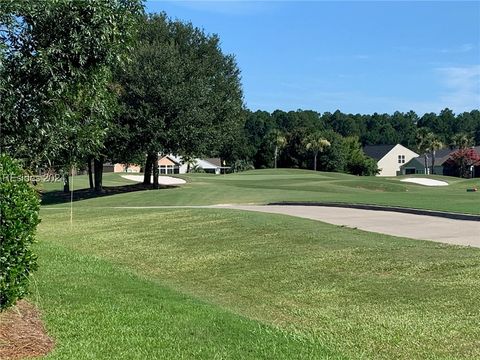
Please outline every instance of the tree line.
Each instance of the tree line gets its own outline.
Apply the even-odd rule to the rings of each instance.
[[[263,111],[247,111],[245,125],[242,133],[237,138],[236,143],[232,144],[231,161],[239,157],[248,160],[256,168],[265,168],[277,166],[286,167],[320,169],[327,171],[344,171],[356,174],[373,174],[375,169],[357,156],[356,167],[348,161],[356,156],[352,155],[353,148],[358,153],[364,145],[400,144],[424,154],[434,154],[436,150],[443,147],[462,148],[480,144],[480,111],[476,110],[455,114],[447,107],[438,114],[427,113],[420,117],[413,111],[388,114],[347,114],[340,111],[321,113],[309,110],[285,111],[277,110],[271,113]],[[316,162],[314,155],[319,153],[306,146],[312,136],[328,141],[329,145],[322,148]],[[279,151],[278,136],[284,139]]]

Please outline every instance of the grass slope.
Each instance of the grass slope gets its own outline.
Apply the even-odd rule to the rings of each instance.
[[[51,359],[149,358],[237,358],[320,359],[337,358],[372,359],[471,359],[480,357],[480,329],[477,324],[480,313],[480,250],[384,236],[286,216],[221,210],[191,209],[160,210],[156,209],[110,209],[78,206],[74,224],[70,229],[68,210],[42,209],[43,221],[39,229],[41,269],[37,277],[41,306],[45,313],[48,328],[58,341],[58,346]],[[102,201],[115,202],[113,198],[96,199],[100,206]]]
[[[231,313],[214,305],[209,304],[165,287],[150,279],[139,276],[112,263],[93,256],[82,255],[52,244],[45,244],[38,248],[41,260],[41,269],[38,275],[38,291],[41,296],[37,300],[45,314],[47,328],[56,341],[56,348],[46,359],[129,359],[276,359],[311,359],[315,358],[340,359],[344,357],[333,355],[314,341],[287,333],[276,328]]]
[[[448,181],[450,185],[445,187],[430,187],[400,182],[401,177],[390,178],[368,177],[358,177],[345,174],[316,172],[304,170],[258,170],[237,174],[222,175],[218,176],[203,174],[182,175],[189,183],[180,187],[149,191],[134,192],[80,201],[77,206],[99,207],[120,206],[198,205],[225,203],[265,203],[279,201],[319,201],[364,203],[469,213],[480,214],[480,193],[467,193],[465,189],[480,185],[480,179],[467,180],[435,176],[434,178]],[[105,185],[114,185],[133,184],[118,174],[105,174]],[[86,176],[75,177],[76,188],[88,186]],[[45,184],[45,191],[60,189],[60,184]]]

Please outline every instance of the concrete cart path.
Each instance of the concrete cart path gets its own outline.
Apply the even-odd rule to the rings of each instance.
[[[256,205],[216,205],[209,208],[222,208],[261,212],[281,214],[316,220],[338,225],[342,225],[367,231],[391,235],[458,245],[480,247],[480,221],[472,221],[458,220],[422,215],[417,215],[395,212],[346,208],[314,206]]]

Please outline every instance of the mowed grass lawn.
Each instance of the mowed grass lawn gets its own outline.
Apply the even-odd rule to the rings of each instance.
[[[257,170],[236,174],[222,175],[192,174],[179,176],[186,180],[187,184],[177,187],[154,191],[132,192],[77,202],[78,206],[98,207],[119,206],[203,205],[233,203],[264,203],[282,201],[315,201],[378,204],[467,213],[480,214],[480,192],[466,192],[467,188],[480,187],[480,179],[467,180],[450,177],[434,176],[430,178],[447,181],[450,185],[443,187],[431,187],[401,182],[402,177],[387,178],[351,176],[347,174],[316,172],[305,170],[295,170],[280,169],[276,170]],[[104,174],[105,185],[112,186],[134,183],[121,177],[121,174]],[[79,176],[74,179],[75,189],[87,187],[87,176]],[[45,191],[61,189],[61,183],[45,184]],[[55,199],[47,196],[45,200],[46,204],[56,203]]]
[[[40,305],[49,333],[57,340],[56,350],[47,358],[56,359],[471,359],[480,358],[480,250],[380,235],[287,216],[212,209],[110,209],[107,205],[124,203],[149,204],[175,203],[172,192],[180,196],[182,189],[174,189],[133,193],[77,202],[74,209],[74,222],[71,228],[67,209],[42,208],[37,247],[41,266],[35,277],[35,291],[31,298]],[[248,191],[249,186],[229,185],[227,177],[215,184],[232,190],[234,199],[244,198],[240,191]],[[215,185],[201,185],[203,177],[198,176],[192,183],[192,187],[214,189]],[[258,192],[275,193],[280,185],[265,184]],[[312,187],[321,184],[323,175],[311,179]],[[211,202],[220,202],[221,195],[215,191]],[[191,202],[209,202],[198,194]],[[314,198],[318,192],[303,189]]]

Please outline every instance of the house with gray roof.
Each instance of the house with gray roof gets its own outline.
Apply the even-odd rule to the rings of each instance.
[[[158,162],[160,174],[182,174],[187,173],[188,168],[188,164],[183,160],[181,156],[176,156],[171,154],[160,157]],[[204,159],[196,158],[190,163],[190,168],[196,167],[201,169],[207,173],[219,174],[229,169],[230,167],[222,166],[220,158],[208,158]]]
[[[432,153],[427,153],[412,159],[400,167],[400,175],[419,174],[432,174]],[[455,176],[455,169],[453,169],[448,165],[448,161],[453,153],[459,149],[457,148],[446,148],[436,150],[433,170],[433,174],[438,175]],[[474,173],[476,177],[480,176],[480,166],[477,166]],[[480,145],[473,148],[480,155]],[[424,167],[426,162],[427,168]]]
[[[400,167],[414,158],[419,156],[418,154],[400,144],[394,145],[368,145],[363,148],[364,154],[377,161],[377,165],[380,171],[378,176],[396,176],[400,171]]]

